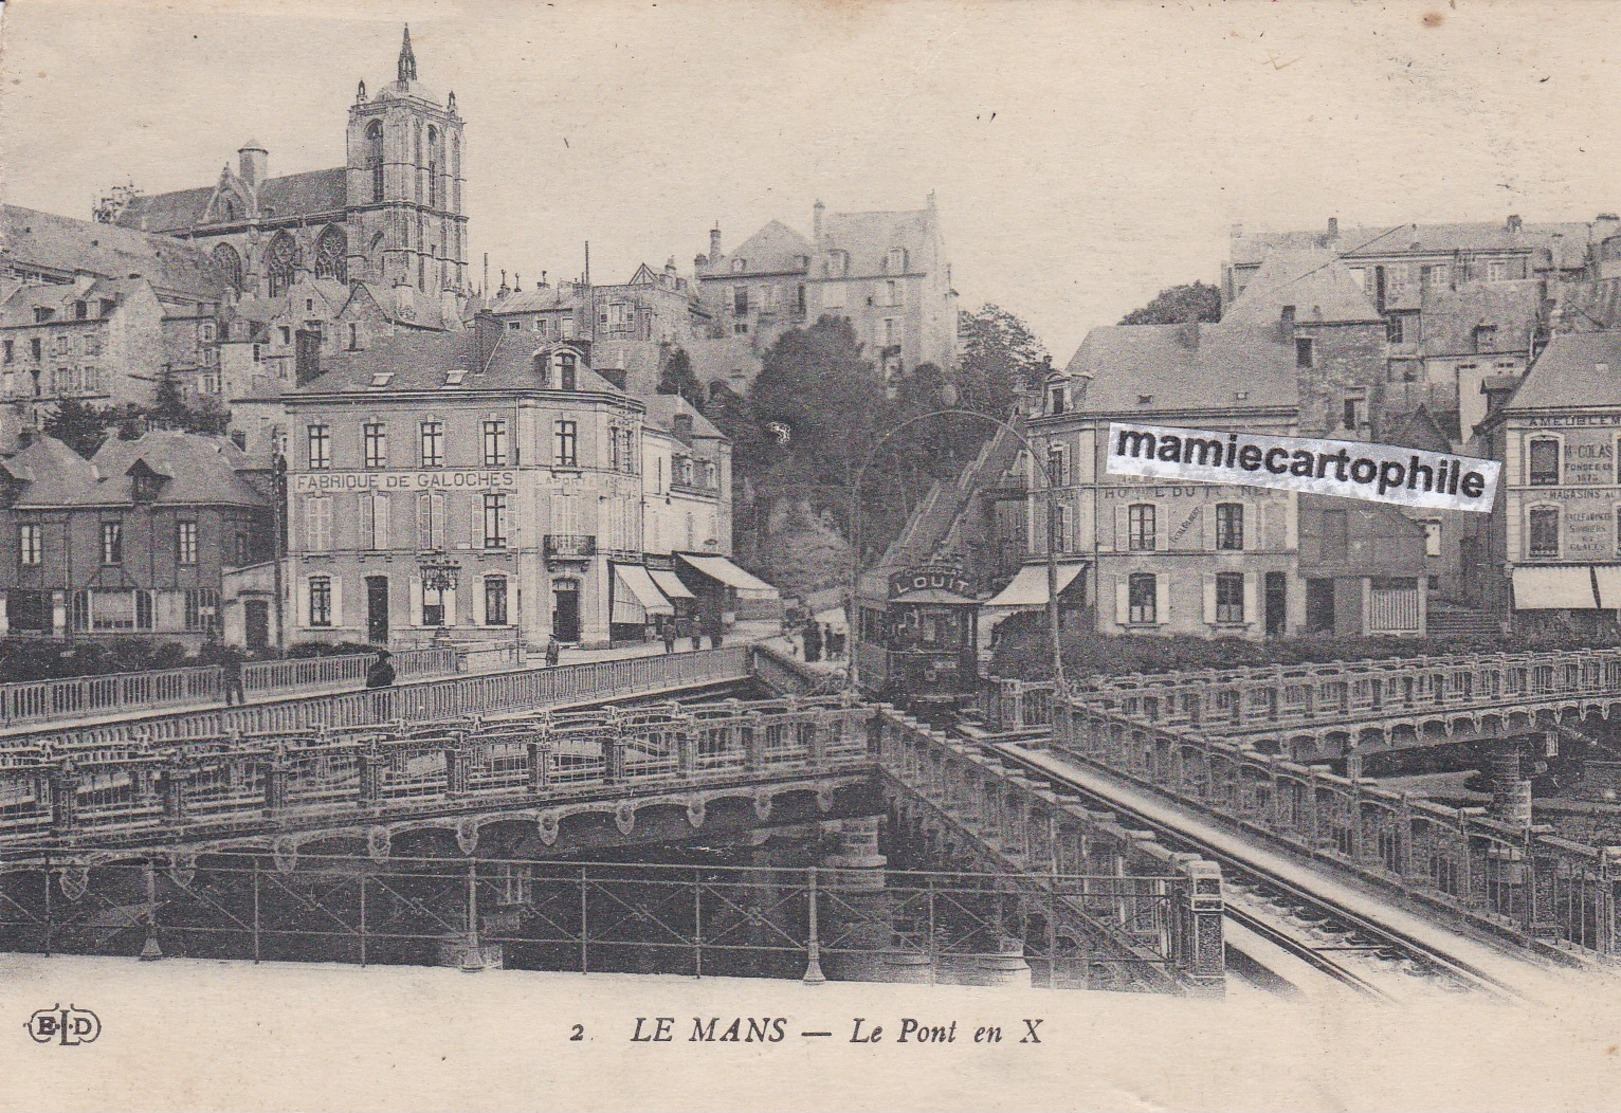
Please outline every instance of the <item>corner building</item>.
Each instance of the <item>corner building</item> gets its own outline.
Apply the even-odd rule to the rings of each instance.
[[[484,313],[463,333],[397,336],[333,359],[306,386],[284,396],[291,431],[288,451],[289,553],[284,589],[289,641],[318,640],[417,646],[448,638],[460,643],[496,642],[605,644],[615,608],[613,564],[641,564],[641,446],[644,406],[589,369],[586,345],[562,341],[537,345]]]

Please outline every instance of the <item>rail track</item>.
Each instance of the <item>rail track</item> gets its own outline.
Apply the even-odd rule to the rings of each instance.
[[[1474,992],[1507,1002],[1523,1000],[1520,992],[1488,971],[1388,924],[1378,922],[1259,863],[1210,844],[1185,831],[1062,774],[1030,754],[1022,743],[995,743],[977,739],[980,745],[1026,773],[1153,832],[1157,841],[1174,850],[1192,852],[1222,865],[1227,918],[1351,991],[1372,1000],[1395,1003],[1423,992]]]

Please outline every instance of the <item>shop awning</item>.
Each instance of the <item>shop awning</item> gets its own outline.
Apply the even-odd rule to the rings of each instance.
[[[639,565],[613,563],[612,567],[614,576],[614,596],[611,621],[617,624],[645,624],[648,615],[674,613],[674,607],[661,591],[647,570]]]
[[[678,558],[699,573],[726,586],[743,592],[768,594],[774,598],[777,594],[777,589],[739,567],[724,556],[676,554]]]
[[[677,601],[685,599],[694,599],[695,595],[685,586],[674,571],[655,569],[650,569],[649,573],[654,582],[666,597],[673,601]]]
[[[1598,565],[1593,567],[1597,582],[1600,607],[1607,610],[1621,609],[1621,565]]]
[[[1592,610],[1599,606],[1593,590],[1593,579],[1590,566],[1542,568],[1532,567],[1516,567],[1513,571],[1514,606],[1516,610],[1561,609]]]
[[[1020,608],[1044,606],[1048,603],[1048,567],[1043,563],[1022,565],[1012,581],[995,596],[980,605],[984,608]],[[1060,596],[1069,587],[1086,567],[1088,562],[1061,562],[1057,563],[1057,585]]]

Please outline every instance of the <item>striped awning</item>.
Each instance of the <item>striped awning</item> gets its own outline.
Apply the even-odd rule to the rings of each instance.
[[[612,613],[612,622],[616,624],[641,624],[646,622],[649,614],[674,614],[674,607],[661,591],[647,570],[641,565],[613,563],[614,587]]]
[[[1593,571],[1589,565],[1555,567],[1514,567],[1512,583],[1515,610],[1558,609],[1587,610],[1597,609],[1600,604],[1595,594]]]
[[[649,574],[655,583],[665,595],[672,601],[689,600],[696,598],[695,594],[683,583],[674,571],[655,569],[650,569]]]

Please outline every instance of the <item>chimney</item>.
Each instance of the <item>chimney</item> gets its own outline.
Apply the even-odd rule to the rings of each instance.
[[[690,444],[694,438],[694,424],[692,414],[679,412],[672,417],[672,434],[683,443]]]
[[[717,261],[721,254],[721,230],[718,223],[710,230],[709,238],[710,240],[709,261]]]
[[[268,176],[268,153],[258,141],[250,139],[239,150],[239,176],[251,186],[256,188],[262,185]]]
[[[1523,224],[1521,216],[1517,214],[1511,214],[1507,217],[1506,226],[1506,230],[1511,233],[1517,233],[1522,230]]]
[[[299,329],[295,334],[295,381],[298,386],[302,386],[319,377],[321,373],[320,358],[321,333],[310,329]]]
[[[474,321],[474,327],[477,350],[477,366],[474,373],[482,373],[488,368],[501,338],[502,328],[500,320],[492,313],[486,310],[476,313]]]
[[[1327,238],[1330,243],[1337,240],[1339,236],[1339,229],[1337,217],[1329,217],[1327,223]]]
[[[1294,337],[1296,318],[1296,307],[1292,305],[1284,305],[1281,310],[1280,319],[1280,334],[1283,340],[1292,341]]]
[[[820,246],[822,238],[823,218],[825,211],[825,204],[818,198],[813,207],[812,238],[812,246]]]
[[[1479,391],[1486,396],[1486,416],[1490,417],[1504,406],[1514,393],[1521,381],[1520,377],[1508,376],[1488,376],[1483,379]]]
[[[1182,342],[1182,346],[1197,351],[1199,350],[1199,312],[1195,309],[1189,309],[1187,317],[1182,320],[1182,326],[1177,331]]]

